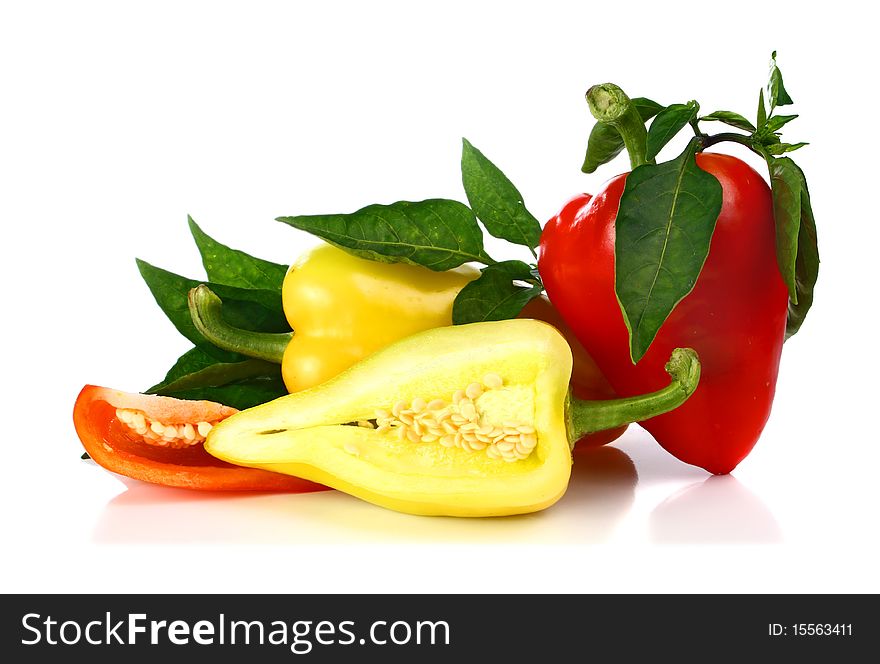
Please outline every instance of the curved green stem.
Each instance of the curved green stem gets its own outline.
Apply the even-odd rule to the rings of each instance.
[[[188,306],[194,325],[203,336],[214,345],[224,350],[235,352],[254,358],[281,364],[284,352],[294,333],[273,333],[249,331],[231,326],[222,318],[222,300],[203,283],[188,292]]]
[[[619,86],[611,83],[606,83],[592,86],[586,93],[586,97],[591,113],[598,121],[612,126],[620,133],[630,158],[630,162],[633,169],[640,165],[654,162],[646,160],[646,151],[647,131],[643,120],[630,99]]]
[[[732,132],[725,132],[709,136],[705,135],[701,136],[701,140],[700,151],[722,142],[734,142],[743,145],[760,156],[764,156],[761,152],[756,149],[750,136],[739,134]]]
[[[686,401],[695,390],[700,380],[700,363],[695,350],[684,348],[674,350],[665,368],[671,379],[670,385],[658,391],[649,394],[626,398],[598,401],[587,401],[571,398],[568,405],[569,439],[572,444],[587,434],[618,427],[630,423],[643,421],[674,409]]]

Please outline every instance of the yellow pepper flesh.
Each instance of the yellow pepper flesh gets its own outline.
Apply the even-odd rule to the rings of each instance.
[[[544,509],[558,500],[567,488],[571,463],[564,410],[571,367],[571,351],[564,339],[552,326],[533,320],[513,320],[434,329],[411,336],[388,347],[315,388],[289,395],[230,417],[212,430],[205,445],[209,453],[235,464],[267,469],[310,479],[395,510],[417,514],[475,516],[518,514]],[[442,398],[449,401],[454,393],[490,372],[501,376],[515,403],[512,413],[510,399],[502,400],[500,419],[518,415],[517,419],[532,424],[539,434],[536,450],[526,459],[512,463],[489,458],[484,452],[400,440],[391,432],[384,433],[346,423],[373,419],[378,408],[388,409],[401,400]],[[492,419],[493,412],[485,412],[482,417]]]

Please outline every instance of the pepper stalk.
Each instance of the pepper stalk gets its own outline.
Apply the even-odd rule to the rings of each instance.
[[[284,352],[293,337],[293,332],[281,333],[256,332],[235,327],[226,322],[222,316],[222,300],[203,283],[188,292],[188,305],[193,324],[206,339],[218,348],[278,364],[282,363]]]
[[[696,389],[700,378],[701,366],[696,352],[689,348],[676,348],[664,368],[672,379],[668,386],[652,393],[631,397],[606,400],[581,400],[570,395],[566,414],[571,448],[577,440],[588,434],[611,429],[631,423],[640,422],[673,410],[685,402]]]
[[[620,134],[630,159],[632,169],[646,163],[655,163],[647,158],[647,131],[643,120],[629,98],[619,86],[611,83],[605,83],[592,86],[586,93],[586,99],[591,113],[598,121],[614,127]]]

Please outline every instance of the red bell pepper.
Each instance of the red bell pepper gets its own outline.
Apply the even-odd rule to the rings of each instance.
[[[208,401],[187,401],[167,397],[128,393],[87,384],[81,391],[74,406],[73,419],[78,436],[90,457],[109,471],[132,478],[166,486],[218,491],[271,491],[304,492],[326,490],[324,486],[290,476],[257,469],[240,467],[222,461],[205,452],[202,443],[177,447],[150,444],[117,417],[117,409],[137,411],[156,421],[177,424],[219,421],[235,413],[235,409]]]
[[[717,474],[729,473],[753,448],[770,414],[786,326],[788,295],[776,262],[772,199],[766,182],[744,162],[725,154],[697,154],[697,164],[721,181],[724,203],[716,225],[709,254],[694,288],[666,319],[645,356],[636,365],[631,362],[628,333],[615,292],[614,256],[615,218],[627,175],[616,176],[594,198],[586,194],[573,198],[543,229],[538,266],[548,294],[619,395],[629,396],[657,389],[664,385],[664,365],[672,349],[684,343],[696,350],[703,366],[700,384],[689,400],[676,410],[641,423],[665,449],[682,460]]]
[[[660,388],[665,381],[664,362],[673,348],[686,345],[697,351],[702,364],[702,378],[694,395],[678,409],[641,423],[662,446],[678,458],[717,474],[729,473],[753,448],[770,414],[784,340],[796,332],[812,302],[819,261],[812,211],[804,173],[784,154],[805,145],[782,143],[777,130],[796,116],[773,116],[775,107],[792,103],[783,85],[774,55],[768,89],[769,115],[761,91],[756,125],[737,114],[721,110],[699,119],[697,102],[653,108],[658,115],[647,133],[637,107],[617,86],[606,84],[592,87],[587,97],[603,141],[595,142],[605,153],[588,154],[584,170],[591,172],[597,163],[608,161],[625,145],[634,171],[612,178],[594,197],[584,193],[572,199],[546,224],[540,240],[539,271],[548,296],[620,396],[629,396]],[[736,141],[767,159],[773,190],[756,171],[736,157],[702,151],[722,141]],[[681,157],[656,165],[652,159],[675,132],[690,125],[696,134]],[[698,128],[698,120],[724,122],[753,133],[706,135]]]

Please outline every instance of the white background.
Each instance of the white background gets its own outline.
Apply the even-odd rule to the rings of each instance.
[[[877,290],[876,34],[860,3],[728,3],[594,3],[287,3],[153,2],[3,3],[0,18],[0,194],[3,322],[2,439],[3,591],[700,591],[880,591],[878,580]],[[590,84],[609,80],[666,104],[698,98],[705,113],[722,107],[752,117],[774,48],[800,118],[785,129],[787,140],[812,142],[795,156],[809,177],[823,260],[815,307],[802,330],[785,348],[774,413],[756,449],[730,478],[713,478],[668,456],[636,426],[616,446],[577,464],[570,492],[545,513],[519,518],[471,521],[421,518],[391,513],[340,494],[217,497],[124,483],[80,458],[70,415],[75,396],[85,382],[135,391],[154,383],[187,346],[155,306],[134,265],[135,256],[180,273],[202,275],[186,226],[187,212],[219,241],[288,264],[311,240],[272,220],[278,215],[351,211],[369,203],[443,196],[463,200],[458,168],[461,136],[466,136],[511,177],[538,218],[548,219],[573,193],[592,190],[627,165],[622,158],[592,177],[578,172],[591,122],[582,94]],[[520,255],[493,241],[489,249],[506,258]]]

